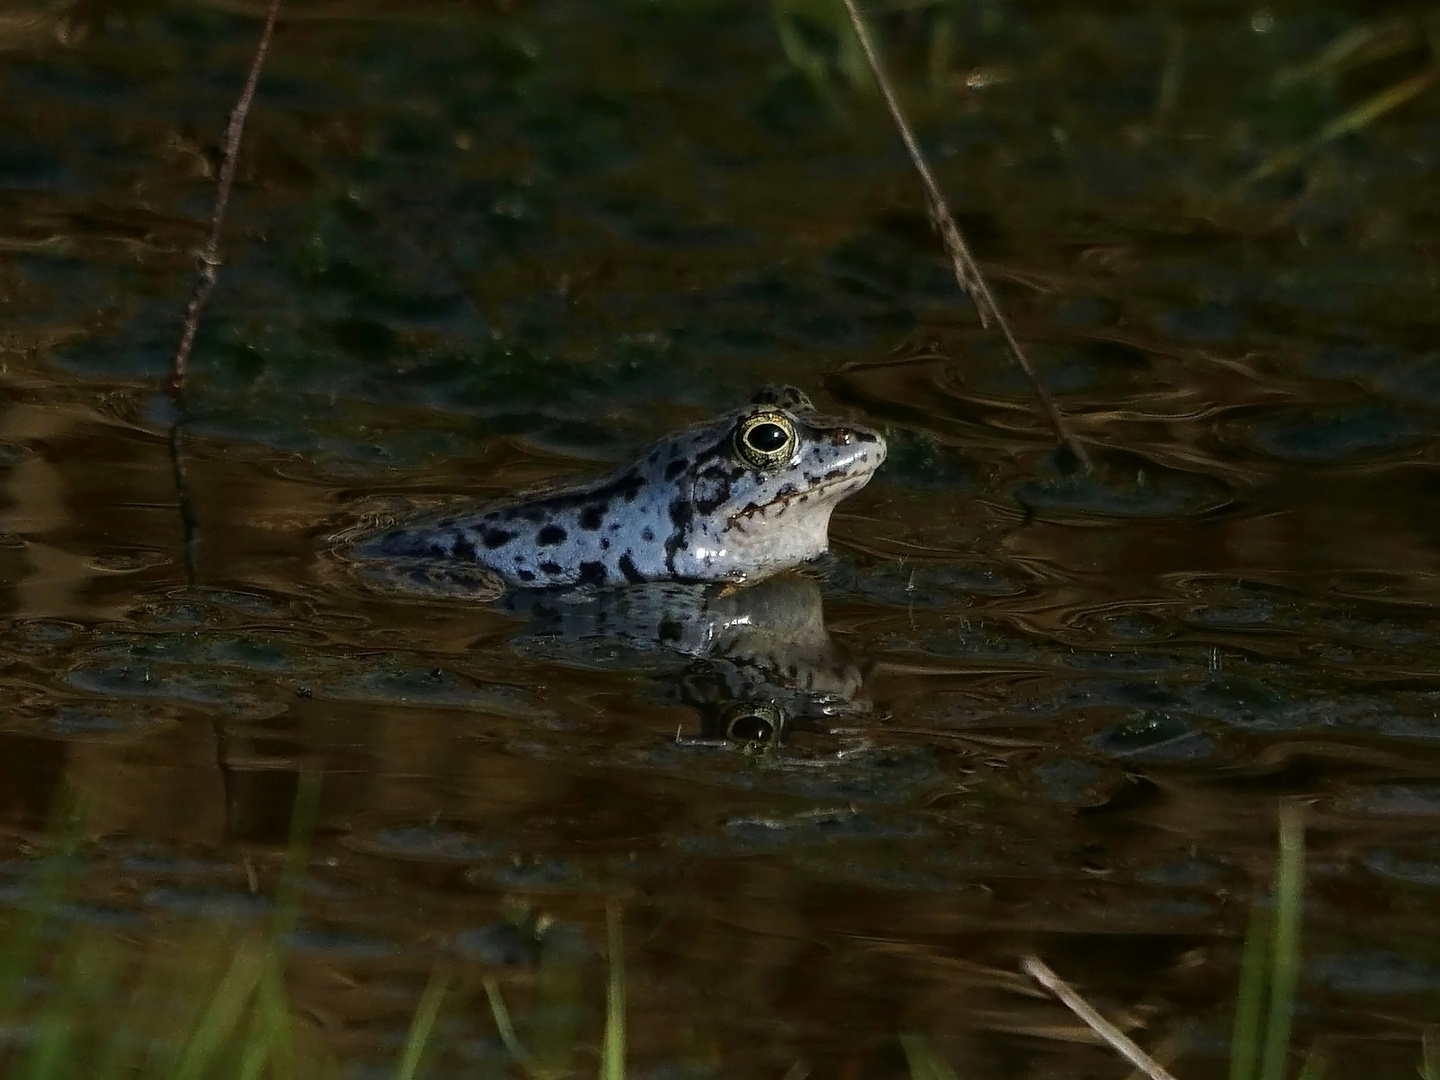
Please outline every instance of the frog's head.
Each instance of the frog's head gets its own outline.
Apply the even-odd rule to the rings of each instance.
[[[672,442],[669,459],[661,465],[672,482],[666,561],[677,576],[708,580],[745,580],[796,565],[827,551],[830,514],[839,501],[863,487],[886,457],[886,444],[880,433],[856,423],[819,417],[805,394],[790,386],[766,387],[747,405]]]

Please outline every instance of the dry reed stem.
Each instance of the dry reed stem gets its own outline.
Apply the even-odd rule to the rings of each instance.
[[[252,103],[280,10],[281,0],[270,0],[262,30],[245,84],[230,114],[224,140],[222,161],[216,184],[216,195],[205,244],[199,255],[200,266],[195,290],[187,308],[180,342],[173,360],[168,385],[170,392],[178,397],[182,391],[202,312],[217,281],[221,259],[219,253],[220,236],[238,164],[239,148],[249,110]]]
[[[900,104],[855,0],[842,0],[855,33],[893,121],[926,191],[930,217],[950,257],[958,285],[972,298],[984,328],[995,324],[1060,440],[1087,471],[1092,470],[1092,462],[1086,450],[1071,431],[1063,415],[1040,381],[988,286],[959,229]]]
[[[1076,991],[1061,979],[1036,956],[1030,955],[1022,959],[1022,969],[1055,996],[1107,1044],[1152,1080],[1175,1080],[1172,1074],[1163,1067],[1107,1020]]]

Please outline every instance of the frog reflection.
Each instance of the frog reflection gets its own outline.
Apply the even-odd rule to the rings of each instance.
[[[628,667],[655,675],[667,694],[700,713],[699,739],[776,745],[795,727],[822,728],[827,720],[867,712],[868,702],[855,700],[864,678],[826,630],[820,591],[813,578],[788,573],[743,588],[677,583],[657,583],[588,594],[518,593],[507,599],[505,607],[530,617],[530,625],[511,640],[517,649],[552,662],[587,667]]]

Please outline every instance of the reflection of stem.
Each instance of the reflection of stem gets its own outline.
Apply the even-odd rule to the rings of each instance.
[[[183,450],[183,416],[177,416],[169,430],[168,444],[173,478],[182,528],[182,555],[187,587],[192,589],[198,584],[198,519],[188,479]]]
[[[1044,388],[996,301],[947,206],[944,197],[902,109],[855,0],[843,0],[854,31],[894,123],[925,189],[931,219],[951,259],[957,282],[974,302],[983,326],[988,327],[993,322],[1030,385],[1059,439],[1088,472],[1092,467],[1088,453],[1072,432],[1053,399]]]

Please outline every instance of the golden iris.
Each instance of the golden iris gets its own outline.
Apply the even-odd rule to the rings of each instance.
[[[775,468],[788,463],[794,452],[798,437],[794,423],[786,413],[775,411],[764,411],[747,416],[736,427],[733,437],[733,449],[738,459],[757,469]]]

